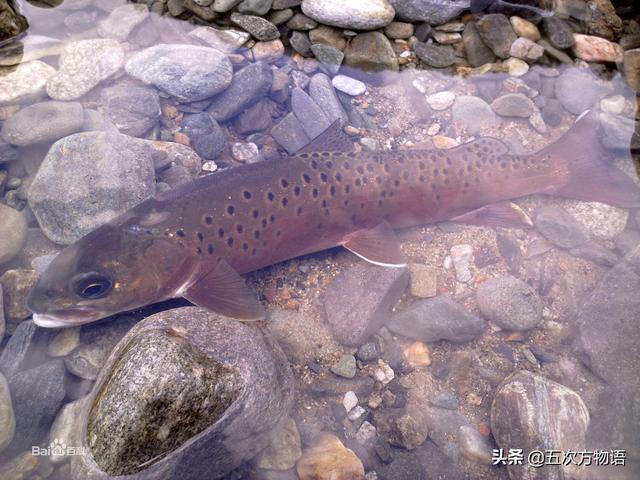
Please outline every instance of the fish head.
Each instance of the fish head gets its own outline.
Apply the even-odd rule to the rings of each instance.
[[[125,311],[130,310],[170,298],[178,286],[186,282],[189,272],[185,264],[188,260],[177,244],[169,239],[135,223],[126,225],[108,224],[96,229],[60,252],[48,266],[28,295],[27,306],[34,313],[33,320],[39,326],[52,328],[69,327],[86,324]]]

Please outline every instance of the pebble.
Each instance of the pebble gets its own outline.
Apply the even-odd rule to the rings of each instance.
[[[395,12],[392,6],[385,0],[304,0],[302,3],[302,10],[304,14],[323,24],[342,28],[360,30],[373,30],[384,27],[389,24],[393,20]]]
[[[0,105],[14,104],[31,101],[40,97],[44,93],[46,85],[49,79],[56,75],[56,70],[47,64],[38,60],[20,64],[6,72],[0,77]]]
[[[289,112],[278,124],[276,124],[271,131],[271,135],[278,144],[286,150],[289,155],[293,155],[297,151],[309,143],[311,139],[308,136],[297,118],[293,112]]]
[[[314,445],[304,450],[301,457],[296,466],[296,471],[300,480],[312,480],[363,479],[365,476],[363,464],[353,451],[345,447],[339,439],[333,435],[328,433],[322,433]]]
[[[621,95],[617,95],[605,98],[600,101],[600,106],[602,110],[608,113],[615,115],[620,115],[624,110],[626,103],[625,97]]]
[[[456,58],[453,49],[448,46],[441,46],[419,42],[417,42],[414,46],[415,53],[421,61],[430,66],[437,68],[446,68],[456,63]]]
[[[188,37],[196,38],[210,46],[219,50],[230,53],[237,51],[241,47],[250,39],[250,34],[240,30],[231,28],[222,30],[210,27],[203,26],[196,28],[189,33]]]
[[[330,126],[331,122],[322,110],[317,104],[305,91],[298,87],[293,89],[291,96],[291,109],[309,138],[315,138],[326,130]]]
[[[455,93],[448,91],[443,91],[427,96],[426,101],[433,110],[440,111],[448,109],[453,103],[456,97]]]
[[[14,327],[16,322],[20,322],[32,315],[26,304],[26,298],[28,293],[38,280],[38,274],[34,270],[26,269],[12,269],[4,272],[0,278],[0,283],[3,293],[4,314],[6,322],[7,333],[12,333],[9,327]]]
[[[525,38],[534,42],[536,42],[541,39],[541,35],[539,30],[537,26],[529,21],[517,16],[511,16],[509,20],[513,29],[517,36]]]
[[[12,442],[15,432],[15,418],[9,386],[5,377],[0,372],[0,453]]]
[[[451,0],[444,2],[441,0],[390,0],[391,5],[394,7],[397,16],[402,20],[414,22],[415,21],[425,22],[433,26],[444,24],[457,17],[465,10],[469,8],[470,4],[469,0]]]
[[[386,385],[392,381],[395,377],[395,373],[393,369],[387,364],[381,360],[378,361],[379,367],[374,372],[373,376],[375,380],[379,382],[383,385]]]
[[[324,25],[321,25],[309,32],[309,38],[312,43],[319,43],[334,47],[339,50],[343,51],[346,46],[346,41],[345,36],[342,30],[332,27]]]
[[[480,36],[484,42],[494,53],[497,57],[505,59],[508,58],[511,46],[515,42],[517,38],[507,17],[502,14],[487,14],[480,18],[476,23],[476,27]]]
[[[245,30],[258,40],[263,41],[269,41],[274,40],[280,37],[280,33],[277,27],[267,20],[257,16],[240,14],[233,12],[230,17],[231,21]]]
[[[511,57],[503,62],[503,65],[507,67],[509,75],[516,77],[520,77],[524,75],[528,72],[530,68],[528,63],[518,58]]]
[[[451,247],[450,253],[457,280],[461,282],[465,283],[471,280],[473,276],[471,269],[472,261],[473,263],[473,249],[471,245],[463,244],[459,244]]]
[[[465,457],[474,462],[485,465],[492,465],[493,451],[493,446],[488,439],[481,434],[477,429],[467,425],[464,425],[460,427],[458,434],[458,444],[460,451]]]
[[[419,24],[415,27],[415,36],[419,42],[426,42],[429,37],[431,36],[433,29],[428,23],[424,22]]]
[[[152,197],[155,192],[155,176],[151,150],[144,142],[122,134],[99,132],[87,132],[72,135],[61,139],[52,146],[39,169],[28,192],[28,200],[40,226],[49,239],[60,244],[70,244],[95,228],[136,205],[146,198]],[[89,196],[93,201],[87,202]]]
[[[619,44],[611,42],[603,38],[594,36],[579,34],[575,33],[574,36],[575,43],[572,50],[575,56],[587,62],[622,62],[624,53],[622,48]]]
[[[540,45],[524,37],[520,37],[512,44],[509,52],[511,56],[517,58],[534,63],[544,55],[544,48]]]
[[[392,445],[409,450],[415,449],[425,441],[428,434],[428,426],[426,422],[426,416],[418,409],[414,407],[410,407],[405,410],[398,408],[390,408],[378,410],[374,413],[374,422],[379,436],[383,438]]]
[[[491,104],[491,106],[495,113],[502,116],[526,118],[530,117],[534,113],[535,106],[531,100],[525,95],[518,93],[513,93],[501,96],[495,99]]]
[[[310,96],[325,114],[331,124],[338,120],[340,126],[346,125],[348,121],[348,117],[337,96],[330,78],[326,75],[322,73],[317,73],[312,77],[308,88]]]
[[[284,45],[280,39],[276,39],[268,42],[257,42],[252,49],[254,60],[258,62],[274,63],[284,55],[285,49]]]
[[[315,28],[319,25],[317,22],[305,15],[300,13],[296,13],[287,23],[287,27],[292,30],[310,30]]]
[[[358,402],[358,398],[356,395],[353,391],[350,391],[346,392],[343,398],[343,405],[347,413],[349,413],[353,408],[357,406]]]
[[[82,411],[85,407],[86,397],[81,399],[65,404],[58,413],[51,427],[49,438],[66,445],[69,447],[78,447],[80,443],[80,429]],[[65,453],[58,455],[52,455],[50,459],[51,463],[58,464],[69,461],[70,457]]]
[[[47,347],[47,354],[51,357],[57,358],[58,357],[63,357],[73,352],[80,344],[80,327],[69,328],[63,329],[50,338]]]
[[[508,377],[497,390],[491,408],[491,430],[499,448],[512,448],[508,445],[517,445],[526,452],[536,449],[546,450],[568,448],[579,451],[585,448],[587,429],[590,417],[587,407],[577,393],[562,385],[525,370],[520,370]],[[510,478],[534,478],[540,471],[525,461],[522,465],[506,465]],[[583,475],[584,467],[557,466],[558,475],[573,477]],[[522,405],[528,406],[523,410]]]
[[[124,84],[104,89],[101,95],[104,115],[114,124],[119,131],[130,136],[139,137],[143,135],[156,125],[161,114],[159,97],[155,90],[150,88],[134,87]]]
[[[353,38],[348,46],[345,50],[345,64],[355,69],[375,72],[388,70],[391,71],[398,71],[399,67],[398,60],[392,47],[388,39],[381,32],[368,32],[359,34]]]
[[[0,204],[0,266],[14,258],[20,251],[26,240],[27,234],[27,221],[24,215],[18,211],[5,205]]]
[[[3,139],[12,145],[25,146],[39,143],[50,142],[79,131],[82,127],[84,121],[82,105],[76,102],[64,102],[50,101],[33,104],[20,110],[5,122],[0,133]]]
[[[18,323],[8,340],[3,351],[0,355],[0,371],[8,378],[12,377],[15,373],[31,366],[35,363],[40,363],[48,360],[44,354],[47,342],[51,331],[39,328],[30,320],[25,320]]]
[[[491,279],[480,284],[476,292],[476,299],[481,313],[488,319],[502,328],[509,330],[526,331],[539,325],[542,320],[542,301],[534,289],[524,282],[514,277],[508,275]]]
[[[623,69],[625,78],[630,87],[637,92],[640,91],[640,48],[637,48],[625,51],[623,59]]]
[[[358,359],[364,362],[368,362],[373,360],[377,358],[379,354],[378,349],[375,342],[368,342],[363,344],[359,347],[356,355]]]
[[[301,55],[307,57],[311,56],[311,46],[312,44],[307,33],[302,32],[294,31],[289,39],[289,43],[294,50]]]
[[[414,263],[409,265],[410,285],[410,289],[411,295],[420,298],[428,298],[436,296],[437,292],[437,269],[429,265],[419,264]]]
[[[570,26],[563,20],[555,16],[547,17],[542,20],[542,28],[551,45],[559,49],[566,49],[574,45],[575,41],[573,36],[573,32]]]
[[[434,40],[440,44],[445,45],[452,45],[458,43],[462,41],[462,34],[455,32],[443,32],[436,29],[433,33]]]
[[[219,93],[227,88],[232,80],[232,66],[227,56],[213,48],[201,46],[169,44],[159,44],[136,53],[126,63],[125,70],[131,76],[148,84],[154,85],[169,94],[184,102],[199,101]]]
[[[376,428],[368,421],[364,421],[357,430],[356,435],[356,440],[360,445],[365,446],[369,446],[373,444],[376,440],[378,436]]]
[[[576,68],[567,68],[557,79],[555,83],[555,90],[556,98],[560,101],[564,108],[575,115],[578,115],[595,105],[598,101],[608,93],[609,89],[607,86],[601,84],[596,78],[588,69]]]
[[[457,410],[459,407],[459,401],[455,394],[446,391],[438,394],[429,400],[432,405],[436,407],[445,409],[450,410]]]
[[[315,44],[312,44],[310,48],[316,58],[329,73],[333,74],[337,73],[344,59],[344,53],[341,51],[331,46],[319,43]]]
[[[568,201],[564,205],[569,214],[585,228],[589,235],[600,240],[612,240],[624,231],[628,222],[629,214],[628,210],[597,202]]]
[[[336,363],[331,366],[330,370],[335,374],[341,377],[348,378],[354,378],[356,374],[356,358],[352,355],[343,355]]]
[[[404,350],[404,355],[407,362],[411,367],[415,368],[427,366],[431,365],[431,358],[430,351],[427,345],[420,341],[416,341]]]
[[[414,25],[410,23],[394,21],[385,27],[384,31],[386,36],[392,39],[407,39],[411,37],[414,33]]]
[[[264,15],[271,9],[272,5],[272,0],[244,0],[238,5],[237,10],[242,13],[260,16]]]
[[[280,471],[288,470],[294,467],[296,463],[302,456],[300,435],[295,421],[288,417],[285,424],[272,435],[271,441],[258,457],[257,462],[258,467],[264,469]]]
[[[338,90],[349,95],[353,96],[357,96],[362,95],[367,91],[367,87],[365,83],[351,77],[343,75],[336,75],[331,80],[334,87]]]
[[[562,122],[564,110],[560,101],[556,99],[552,98],[547,100],[544,106],[541,111],[541,115],[545,123],[553,127],[559,126]]]
[[[254,163],[260,161],[260,152],[258,147],[255,143],[251,142],[234,142],[231,146],[232,155],[234,159],[242,163]]]
[[[548,205],[539,208],[536,213],[535,222],[535,226],[542,235],[555,245],[561,248],[573,248],[584,245],[590,241],[589,234],[585,227],[581,224],[570,214],[565,210],[560,207],[553,205]]]
[[[347,417],[350,421],[355,422],[361,419],[367,412],[364,408],[360,406],[356,406],[351,410],[347,416]]]
[[[126,4],[115,8],[111,12],[108,17],[101,21],[98,27],[98,34],[103,37],[115,39],[120,42],[126,41],[132,30],[146,19],[149,13],[147,5],[141,4]]]
[[[49,79],[46,85],[47,95],[56,100],[73,100],[81,97],[100,83],[114,76],[121,68],[125,59],[124,47],[114,39],[92,39],[90,40],[82,40],[68,43],[59,58],[59,69],[56,74]]]
[[[635,124],[634,120],[620,115],[612,115],[607,113],[603,113],[599,115],[600,124],[602,128],[602,144],[607,148],[615,150],[627,150],[631,148],[633,150],[640,148],[640,137],[634,134],[635,130]]]
[[[480,98],[473,96],[466,96],[457,96],[452,108],[452,118],[455,123],[466,130],[471,135],[475,135],[480,133],[483,128],[488,127],[493,127],[497,125],[499,121],[489,104]]]
[[[469,312],[448,297],[438,296],[438,297],[416,301],[408,307],[392,316],[386,325],[389,330],[400,335],[425,342],[432,342],[442,340],[447,340],[458,343],[470,341],[481,335],[484,331],[486,323],[483,319]]]
[[[221,127],[215,119],[208,112],[204,112],[187,116],[181,126],[180,131],[188,136],[190,146],[194,149],[197,154],[206,159],[214,159],[218,157],[226,147],[226,139]]]
[[[272,10],[268,16],[268,20],[272,23],[277,26],[284,24],[290,20],[294,15],[294,11],[289,8],[282,10]]]
[[[215,0],[213,3],[213,9],[215,12],[224,13],[229,11],[239,4],[242,0]]]

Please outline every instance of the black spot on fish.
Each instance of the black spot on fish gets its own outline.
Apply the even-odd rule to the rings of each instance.
[[[327,200],[322,200],[321,205],[322,208],[326,208],[327,206]]]
[[[223,228],[219,228],[218,231],[218,235],[221,239],[222,237],[223,239],[225,232]]]
[[[360,165],[356,167],[356,171],[360,174],[364,174],[364,168]]]
[[[286,180],[288,179],[282,178],[281,181],[281,185],[283,188],[287,188],[289,184],[290,183]]]
[[[244,228],[242,224],[237,224],[236,227],[236,231],[240,234],[242,233]]]
[[[319,193],[317,188],[315,188],[312,190],[312,194],[313,198],[318,198]]]
[[[176,234],[177,236],[182,238],[185,237],[185,232],[181,229],[180,229],[176,231]]]
[[[382,177],[380,176],[376,176],[375,180],[377,184],[382,184]]]
[[[310,156],[309,155],[308,153],[303,153],[299,155],[301,158],[306,159]]]
[[[267,194],[267,198],[269,202],[273,202],[273,201],[275,198],[275,194],[273,192],[269,191]]]
[[[424,170],[426,167],[425,163],[421,161],[421,162],[418,163],[418,166],[420,170]]]
[[[199,232],[197,232],[197,238],[199,241],[203,241],[204,240],[204,236],[203,233]]]
[[[378,207],[382,207],[383,203],[383,202],[382,200],[378,200],[377,205],[378,203]]]
[[[346,194],[349,194],[351,189],[350,185],[345,185],[344,190]]]
[[[199,247],[196,248],[196,252],[198,255],[202,254],[202,249]]]
[[[263,218],[261,222],[262,227],[265,228],[267,227],[268,221],[266,218]]]
[[[301,192],[301,187],[296,185],[294,188],[294,194],[295,196],[299,196]]]
[[[348,206],[349,202],[349,200],[344,200],[343,203],[345,207]]]
[[[343,164],[343,168],[346,170],[350,170],[351,166],[350,163],[345,161]]]
[[[317,158],[321,155],[317,152],[314,152],[310,155],[314,158]]]
[[[383,167],[386,173],[390,173],[391,171],[391,167],[387,164],[385,164],[384,167]]]
[[[209,215],[206,215],[204,218],[205,223],[208,225],[212,225],[213,223],[213,217]]]
[[[356,185],[354,186],[360,187],[362,183],[361,179],[359,178],[357,179],[356,179],[354,183]]]
[[[207,247],[207,251],[209,255],[212,255],[214,252],[214,246],[211,244],[210,243]]]
[[[395,181],[394,179],[394,185],[397,189],[400,185],[400,181],[396,179]]]
[[[333,163],[331,161],[327,161],[325,162],[325,166],[328,170],[329,169],[333,168]]]
[[[248,200],[252,198],[252,193],[246,190],[244,191],[243,192],[243,197]]]
[[[235,211],[235,207],[233,205],[229,205],[228,207],[227,205],[227,213],[232,216],[234,215]]]
[[[374,165],[370,163],[367,163],[366,166],[367,171],[369,172],[373,172],[374,170]]]
[[[243,243],[242,246],[243,251],[247,252],[245,251],[247,251],[249,247],[247,243]]]
[[[255,230],[254,233],[254,237],[256,240],[259,239],[261,234],[259,230]]]
[[[313,170],[317,170],[318,168],[318,162],[314,160],[311,162],[311,166]]]
[[[281,235],[281,231],[279,230],[277,231],[276,232],[276,237],[280,237]]]
[[[227,240],[227,244],[230,248],[231,246],[232,248],[234,241],[233,237],[229,237]]]
[[[270,223],[274,223],[276,219],[277,218],[273,215],[272,214],[269,218]]]
[[[254,256],[257,254],[257,251],[254,247],[251,252],[251,255]]]
[[[336,181],[340,183],[340,181],[341,183],[343,178],[342,175],[340,173],[336,173],[335,178]]]
[[[308,184],[311,182],[311,177],[306,173],[305,172],[302,176],[304,182]]]
[[[420,175],[419,178],[420,182],[424,183],[425,181],[426,180],[424,175]]]
[[[302,207],[298,207],[296,210],[296,214],[299,216],[300,216],[303,210]]]
[[[255,220],[256,219],[259,217],[259,210],[255,209],[252,212],[252,216]]]
[[[335,196],[336,192],[336,188],[333,184],[330,188],[330,194],[332,197]]]
[[[282,198],[281,203],[283,207],[287,207],[288,203],[288,199],[289,198],[286,197]]]
[[[320,230],[322,229],[323,225],[322,223],[318,223],[316,226],[317,229]]]
[[[323,183],[327,183],[328,181],[328,175],[325,173],[321,173],[320,176],[320,178]]]
[[[328,157],[332,155],[331,154],[330,152],[322,152],[322,156],[324,157]]]

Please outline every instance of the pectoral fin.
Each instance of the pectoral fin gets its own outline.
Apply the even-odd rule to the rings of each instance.
[[[213,270],[202,277],[184,292],[183,296],[196,305],[224,315],[242,320],[259,320],[265,318],[265,310],[252,290],[248,288],[243,278],[225,261],[221,260]]]
[[[406,262],[400,249],[399,242],[392,229],[385,225],[380,225],[372,229],[360,230],[348,235],[342,244],[346,248],[360,257],[374,264],[383,266],[394,267],[402,267],[406,266]]]
[[[532,221],[522,209],[513,203],[509,202],[502,202],[488,205],[466,213],[451,219],[453,222],[484,226],[512,228],[527,228],[533,225]]]

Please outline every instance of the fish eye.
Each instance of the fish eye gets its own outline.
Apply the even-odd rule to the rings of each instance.
[[[73,292],[82,298],[87,299],[96,299],[101,298],[110,292],[113,286],[113,282],[111,278],[104,274],[96,272],[90,272],[77,275],[72,279],[71,284]]]

